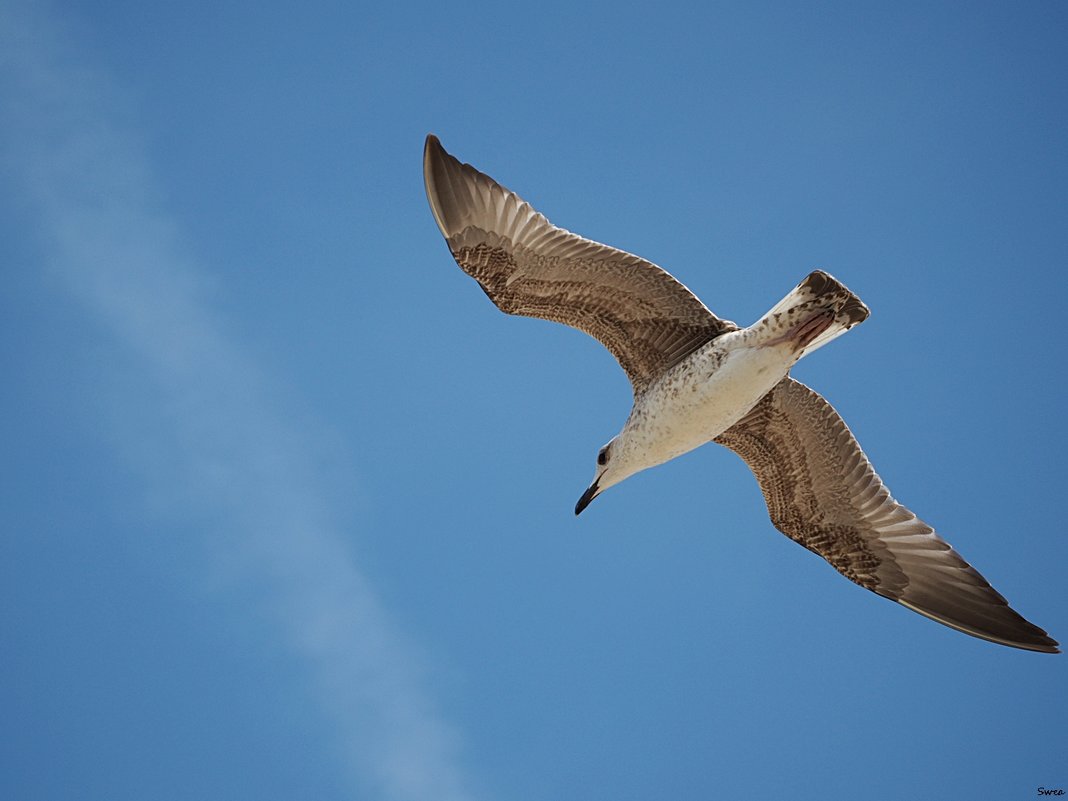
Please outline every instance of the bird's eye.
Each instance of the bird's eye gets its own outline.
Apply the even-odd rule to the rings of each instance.
[[[600,451],[597,457],[597,463],[602,466],[606,464],[608,460],[608,449],[606,448]]]

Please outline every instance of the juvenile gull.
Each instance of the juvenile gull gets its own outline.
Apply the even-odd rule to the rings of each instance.
[[[495,305],[506,313],[554,320],[582,330],[606,345],[628,375],[635,395],[632,410],[620,433],[599,451],[594,479],[574,508],[577,515],[601,492],[634,474],[714,440],[736,452],[755,473],[776,529],[820,556],[854,583],[959,631],[1003,645],[1043,652],[1058,652],[1057,643],[1009,607],[1005,599],[925,523],[892,498],[841,417],[822,396],[787,375],[795,362],[866,319],[870,311],[856,296],[829,274],[816,270],[751,327],[743,328],[713,315],[695,295],[665,271],[644,259],[557,228],[520,198],[478,170],[453,158],[431,134],[424,150],[424,180],[433,215],[458,265],[476,280]]]

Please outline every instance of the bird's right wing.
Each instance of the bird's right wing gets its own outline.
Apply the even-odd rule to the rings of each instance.
[[[433,215],[459,267],[477,280],[490,299],[506,313],[552,320],[575,327],[595,337],[613,353],[631,380],[635,393],[704,344],[738,326],[713,315],[696,296],[664,270],[637,256],[581,237],[553,225],[518,196],[468,164],[461,163],[447,152],[432,134],[426,140],[424,156],[424,180]]]
[[[823,397],[788,376],[767,394],[751,412],[715,440],[738,453],[752,469],[762,489],[773,524],[786,535],[823,558],[845,576],[861,586],[954,629],[1001,644],[1035,651],[1058,652],[1056,641],[1010,608],[1006,600],[942,538],[891,496],[839,414]]]

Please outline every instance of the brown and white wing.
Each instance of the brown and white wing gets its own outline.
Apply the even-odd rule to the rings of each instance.
[[[595,337],[613,353],[631,380],[635,393],[705,343],[738,326],[715,316],[683,285],[658,266],[626,252],[584,238],[553,225],[525,201],[484,174],[448,154],[435,136],[429,135],[424,150],[424,176],[427,195],[435,219],[460,267],[477,280],[490,299],[505,313],[548,319],[575,327]]]
[[[971,635],[1005,645],[1037,651],[1058,652],[1056,642],[1009,607],[1005,599],[925,523],[893,499],[839,414],[817,393],[789,377],[778,384],[747,416],[714,440],[738,453],[755,473],[766,500],[772,522],[784,534],[819,555],[853,582],[941,623]]]

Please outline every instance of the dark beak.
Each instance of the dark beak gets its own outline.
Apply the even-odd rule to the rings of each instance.
[[[575,508],[575,516],[579,515],[599,493],[599,479],[594,481],[592,485],[585,491],[578,501]]]

